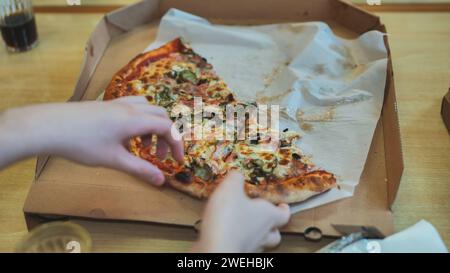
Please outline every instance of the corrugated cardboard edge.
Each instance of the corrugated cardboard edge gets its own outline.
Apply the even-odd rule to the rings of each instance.
[[[379,17],[360,8],[353,4],[343,1],[340,0],[336,1],[330,1],[332,7],[335,14],[335,20],[344,26],[355,31],[360,34],[364,33],[371,30],[377,29],[381,24]],[[355,24],[355,22],[361,22],[365,20],[365,24]]]
[[[298,20],[299,18],[310,21],[325,17],[329,17],[333,11],[329,0],[323,0],[305,1],[302,4],[304,9],[300,10],[296,8],[296,4],[297,0],[227,0],[227,5],[218,9],[215,1],[195,0],[184,1],[174,0],[166,0],[161,3],[159,11],[159,17],[172,7],[203,17],[218,19],[249,20],[253,20],[263,18],[270,18],[283,21],[292,20]],[[261,9],[255,10],[255,5],[264,6],[270,6],[270,9]],[[292,6],[293,8],[286,10],[285,6]],[[250,12],[253,17],[249,17]],[[232,13],[232,18],[229,17]],[[281,2],[283,4],[277,4]],[[201,9],[197,8],[201,6]]]
[[[392,57],[387,34],[384,38],[386,48],[388,52],[388,62],[384,101],[384,105],[381,116],[383,124],[385,155],[386,161],[390,164],[386,164],[388,195],[389,208],[391,209],[396,197],[400,183],[404,168],[399,121],[398,118],[398,112],[394,82],[394,75],[392,61]],[[387,33],[385,25],[381,25],[376,29],[382,32]]]
[[[394,82],[394,77],[391,52],[389,44],[387,31],[385,25],[381,23],[380,18],[350,3],[338,0],[331,5],[336,7],[332,10],[336,10],[336,21],[348,28],[354,29],[360,33],[366,32],[370,30],[377,30],[386,34],[384,38],[385,45],[388,53],[388,64],[387,68],[384,101],[381,118],[383,123],[383,127],[385,152],[386,163],[388,203],[389,209],[391,209],[397,194],[404,168],[400,131]],[[355,25],[355,22],[360,22],[365,20],[367,24],[361,24]]]
[[[141,25],[147,23],[152,20],[158,15],[157,11],[159,10],[160,1],[142,1],[144,2],[139,2],[133,5],[124,7],[106,14],[107,21],[111,24],[122,30],[123,32],[127,32],[133,30],[137,25]],[[126,9],[128,13],[132,13],[135,20],[129,20],[129,16],[122,11]],[[153,11],[149,15],[149,11]]]
[[[450,135],[450,87],[449,90],[447,94],[443,97],[441,108],[441,115],[445,125],[446,126],[449,133]]]
[[[120,34],[131,30],[138,25],[161,16],[173,5],[181,9],[201,15],[186,2],[173,0],[157,1],[147,0],[107,14],[98,24],[86,45],[85,60],[80,77],[70,101],[76,101],[82,98],[99,61],[102,57],[105,50],[111,40]],[[358,8],[351,4],[341,1],[317,0],[312,3],[308,2],[309,8],[302,11],[293,9],[281,17],[281,10],[263,10],[255,16],[264,16],[268,14],[275,14],[274,19],[288,20],[295,19],[314,20],[324,17],[332,17],[340,24],[361,33],[371,29],[375,29],[386,32],[378,17]],[[386,169],[388,182],[388,201],[387,208],[394,202],[403,169],[403,165],[400,142],[400,135],[396,110],[395,91],[392,76],[392,64],[387,37],[385,41],[389,52],[389,62],[385,93],[385,103],[381,117],[384,127],[384,139],[389,141],[385,141],[386,163]],[[227,19],[220,9],[214,9],[214,5],[210,1],[201,3],[210,6],[212,14],[207,14],[211,17]],[[130,24],[127,19],[122,13],[123,9],[133,9],[138,11],[135,18],[135,24]],[[242,6],[234,19],[245,18],[245,13],[255,1],[248,1]],[[35,177],[38,178],[49,157],[39,157]],[[157,14],[150,16],[144,11],[149,9],[158,10]],[[353,25],[354,20],[363,25],[373,27],[362,27]],[[233,3],[239,4],[240,0],[229,0]],[[275,2],[272,0],[257,0],[264,2]],[[321,3],[328,8],[320,9]],[[286,2],[296,2],[293,0],[282,0]],[[98,33],[108,33],[103,37]],[[91,45],[96,43],[96,49]],[[191,0],[197,2],[203,0]],[[358,19],[349,20],[353,17]],[[393,163],[392,159],[398,161]]]

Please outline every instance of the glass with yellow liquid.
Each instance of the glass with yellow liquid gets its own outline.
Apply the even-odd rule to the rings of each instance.
[[[82,227],[74,223],[58,221],[43,224],[32,230],[28,234],[16,248],[16,252],[25,253],[87,253],[92,251],[92,242],[89,233]]]

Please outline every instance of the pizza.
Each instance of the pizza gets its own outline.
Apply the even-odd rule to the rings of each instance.
[[[144,136],[135,137],[130,142],[129,148],[131,152],[155,165],[163,171],[169,185],[178,190],[198,198],[208,198],[230,170],[239,170],[245,177],[245,191],[249,197],[260,197],[275,203],[293,203],[302,201],[336,187],[336,178],[332,173],[316,168],[294,143],[301,137],[298,133],[285,129],[280,131],[259,126],[249,115],[245,115],[233,132],[226,131],[234,138],[223,138],[223,124],[216,124],[200,138],[184,138],[184,165],[179,163],[169,156],[160,160],[155,154],[155,141],[150,141]],[[200,98],[204,106],[210,106],[217,110],[212,116],[226,112],[229,106],[240,107],[259,106],[254,102],[240,101],[221,78],[217,75],[208,61],[193,51],[180,37],[152,51],[140,54],[114,75],[104,94],[104,101],[130,95],[145,96],[150,104],[162,106],[171,114],[177,106],[190,110],[191,120],[200,114],[195,111],[195,100]],[[201,126],[211,122],[212,118],[201,118]],[[170,115],[175,123],[181,120],[182,115]],[[257,133],[250,136],[249,127],[256,128]],[[192,134],[192,126],[184,131]],[[237,138],[238,133],[244,138]]]

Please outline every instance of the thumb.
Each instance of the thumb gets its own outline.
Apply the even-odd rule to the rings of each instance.
[[[125,172],[139,178],[152,184],[158,186],[163,185],[165,178],[161,170],[147,161],[140,158],[131,153],[124,148],[120,148],[116,156],[117,160],[113,163],[112,167]]]
[[[244,194],[244,176],[239,172],[235,170],[233,170],[229,172],[228,173],[219,186],[223,190],[230,190],[235,192],[239,192],[243,194]]]
[[[274,223],[275,227],[281,227],[287,224],[290,218],[290,209],[288,204],[282,203],[277,206],[273,206],[274,210],[273,211],[273,215]]]

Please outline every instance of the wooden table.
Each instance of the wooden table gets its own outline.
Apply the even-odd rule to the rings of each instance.
[[[406,165],[394,210],[396,228],[400,230],[409,226],[421,219],[426,219],[435,225],[449,248],[450,246],[450,138],[439,115],[441,99],[450,86],[450,13],[404,13],[383,12],[379,13],[389,32],[394,66],[405,167]],[[0,50],[0,109],[35,103],[65,101],[71,94],[81,66],[84,45],[95,25],[103,15],[99,13],[77,14],[53,13],[37,13],[37,19],[40,37],[40,44],[35,50],[21,54],[7,54],[5,50]],[[187,251],[197,236],[191,229],[144,224],[97,223],[78,221],[91,232],[96,251],[157,252],[168,252]],[[17,243],[27,233],[22,212],[22,207],[34,173],[35,160],[29,159],[0,172],[0,251],[5,252],[12,251]],[[284,235],[282,244],[276,251],[302,252],[313,251],[330,242],[329,238],[317,243],[306,242],[302,236]]]

